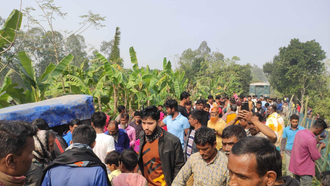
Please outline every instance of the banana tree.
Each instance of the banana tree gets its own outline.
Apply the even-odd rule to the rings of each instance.
[[[20,52],[17,52],[20,60],[20,65],[19,63],[21,75],[20,73],[20,75],[23,80],[25,85],[27,89],[25,93],[27,96],[27,102],[36,102],[41,101],[45,99],[45,93],[50,86],[53,82],[57,81],[57,79],[64,71],[73,59],[73,55],[70,54],[62,59],[57,65],[50,63],[48,67],[46,68],[44,73],[39,77],[37,78],[31,61],[24,51]]]

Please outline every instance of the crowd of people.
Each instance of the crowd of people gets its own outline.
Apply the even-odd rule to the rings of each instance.
[[[299,125],[299,115],[294,114],[290,118],[290,123],[286,128],[283,119],[288,110],[288,101],[286,97],[282,100],[251,96],[238,96],[234,93],[232,97],[220,96],[209,95],[207,99],[190,100],[190,94],[186,91],[181,94],[179,103],[176,99],[167,99],[163,105],[149,106],[139,111],[128,114],[124,106],[118,106],[118,116],[113,119],[103,112],[92,113],[90,125],[78,119],[72,120],[68,125],[68,130],[63,134],[59,134],[50,129],[45,119],[37,119],[30,123],[22,121],[0,121],[0,186],[17,186],[21,185],[38,186],[94,185],[135,186],[160,186],[171,185],[175,186],[194,185],[214,186],[218,185],[259,186],[281,185],[286,186],[311,185],[315,174],[315,161],[321,157],[321,151],[327,146],[322,141],[327,135],[323,133],[327,127],[326,122],[318,118],[308,130]],[[321,173],[321,185],[330,186],[330,171]],[[282,175],[282,161],[285,162],[286,175]],[[312,116],[311,107],[308,112]]]

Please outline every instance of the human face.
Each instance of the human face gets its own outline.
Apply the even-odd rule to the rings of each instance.
[[[208,99],[208,102],[211,104],[213,104],[213,99]]]
[[[207,107],[202,108],[205,110],[203,111],[209,112],[209,108]]]
[[[197,120],[195,119],[190,115],[188,116],[188,120],[191,126],[194,127],[195,127],[196,123]]]
[[[251,97],[248,97],[248,101],[251,101]]]
[[[10,175],[13,176],[19,176],[26,175],[26,174],[30,168],[32,161],[33,155],[32,153],[35,147],[33,137],[28,137],[22,150],[18,155],[14,155],[15,157],[14,163],[15,169]]]
[[[245,128],[247,127],[248,123],[245,119],[240,119],[240,125]]]
[[[208,143],[204,145],[200,145],[196,144],[196,146],[203,160],[204,160],[208,163],[215,157],[216,153],[216,143],[215,141],[213,145],[212,145]]]
[[[255,156],[250,154],[246,154],[237,156],[231,153],[228,157],[228,168],[230,176],[230,180],[229,185],[232,186],[264,186],[268,185],[267,180],[264,175],[261,179],[257,173],[256,167],[256,163],[257,164]]]
[[[140,122],[141,121],[141,117],[139,116],[134,116],[134,120],[137,122]]]
[[[166,107],[166,111],[168,115],[173,115],[174,113],[174,108],[171,109],[170,107]]]
[[[125,118],[121,118],[120,120],[122,125],[123,125],[127,124],[128,120],[128,119]]]
[[[261,104],[258,104],[256,105],[258,110],[259,109],[261,108]]]
[[[153,134],[156,130],[157,126],[157,121],[150,117],[146,118],[143,118],[142,121],[142,127],[146,135],[149,136]]]
[[[186,97],[186,101],[185,104],[188,104],[191,100],[190,99],[190,95],[187,99]]]
[[[114,135],[119,131],[115,128],[117,127],[113,124],[109,124],[107,130],[108,128],[109,133],[112,137]]]
[[[49,150],[49,152],[53,152],[51,151],[55,150],[55,136],[52,134],[50,134],[48,141],[49,148],[48,146]]]
[[[164,109],[160,106],[159,105],[158,110],[162,111]]]
[[[234,136],[227,138],[223,138],[222,141],[223,146],[222,147],[223,150],[226,155],[229,156],[231,150],[234,144],[238,142],[238,140],[236,136],[234,134]]]
[[[74,129],[79,126],[77,125],[72,125],[74,126],[69,126],[69,128],[71,132],[72,134],[74,130]]]
[[[203,103],[199,103],[201,104],[196,104],[196,109],[200,110],[201,112],[203,109]]]
[[[293,120],[290,120],[291,124],[291,128],[295,128],[294,129],[298,127],[299,120],[295,119],[291,119]]]
[[[192,106],[190,105],[186,105],[186,109],[189,111],[190,111]]]
[[[251,134],[253,136],[260,132],[259,128],[252,123],[248,123],[248,127]]]
[[[268,106],[267,109],[267,115],[269,115],[273,113],[272,107],[270,106]]]

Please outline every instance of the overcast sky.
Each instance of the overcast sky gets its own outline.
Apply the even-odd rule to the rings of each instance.
[[[173,62],[177,61],[176,55],[180,56],[184,50],[190,48],[194,50],[205,40],[212,51],[219,51],[229,58],[236,56],[240,57],[239,64],[255,64],[261,67],[264,63],[270,61],[277,54],[280,47],[287,46],[292,38],[297,38],[304,42],[315,39],[327,53],[327,59],[330,55],[330,0],[279,0],[273,1],[237,0],[233,1],[211,0],[198,1],[194,0],[121,0],[117,1],[103,0],[55,0],[55,4],[62,7],[62,11],[68,13],[65,20],[58,18],[54,24],[54,30],[67,30],[76,31],[79,27],[80,15],[87,14],[89,10],[106,17],[105,27],[98,30],[91,28],[83,33],[87,44],[99,49],[102,40],[109,41],[113,38],[117,25],[121,30],[121,56],[124,60],[125,69],[131,67],[129,55],[129,47],[134,46],[137,53],[138,61],[140,66],[148,65],[152,68],[162,69],[162,61],[165,56]],[[13,8],[19,9],[20,0],[0,0],[0,17],[7,18]],[[41,11],[34,0],[23,0],[23,8],[32,5],[41,15]]]

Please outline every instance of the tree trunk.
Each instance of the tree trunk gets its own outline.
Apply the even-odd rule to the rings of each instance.
[[[127,102],[128,100],[126,90],[125,93],[125,99],[124,97],[125,103],[124,101],[125,105],[125,108],[127,108]]]
[[[305,112],[303,120],[301,125],[305,128],[306,128],[306,123],[307,113],[307,109],[305,109]],[[307,107],[309,99],[309,96],[307,96],[306,103],[306,107]]]
[[[115,85],[116,84],[113,85],[114,91],[114,117],[116,115],[117,109],[117,98],[118,100],[117,95],[117,91]]]
[[[101,100],[101,96],[102,95],[98,96],[98,99],[99,111],[102,112],[102,105]]]
[[[303,113],[304,107],[304,99],[305,89],[304,87],[301,91],[301,108],[300,113]]]

